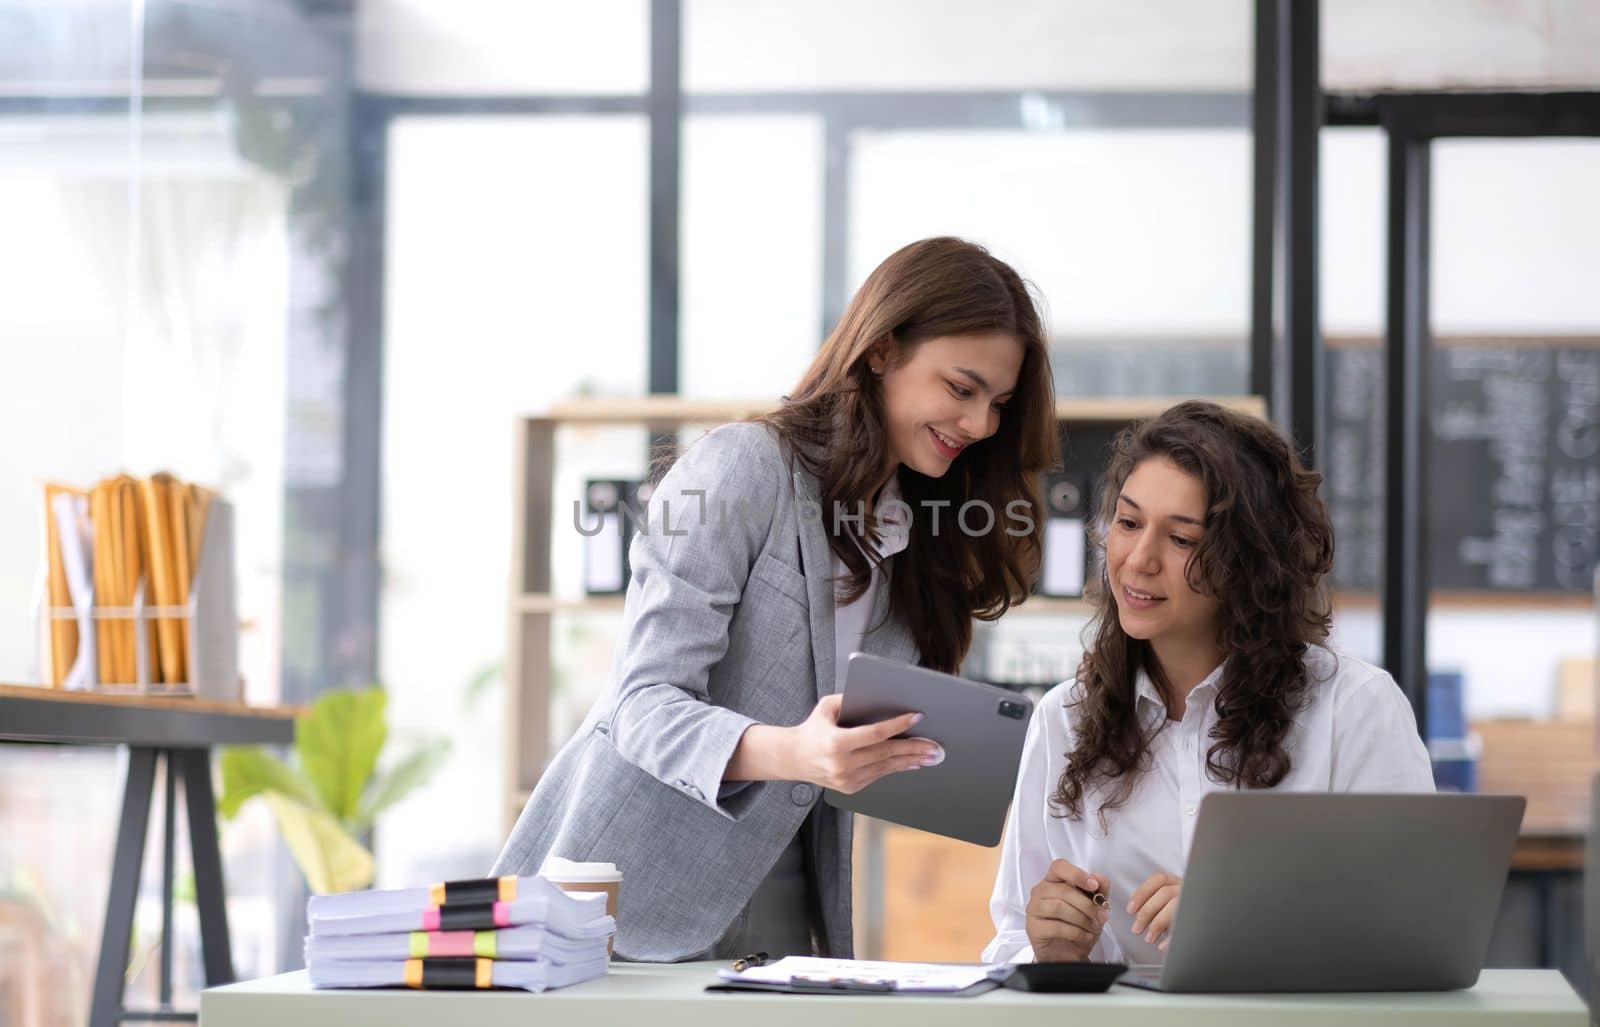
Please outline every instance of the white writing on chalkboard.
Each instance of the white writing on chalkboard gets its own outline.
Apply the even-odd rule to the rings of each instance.
[[[1590,591],[1600,551],[1600,338],[1437,340],[1429,360],[1426,559],[1430,588],[1444,590]],[[1382,346],[1334,345],[1329,350],[1328,436],[1320,460],[1327,476],[1324,493],[1336,528],[1334,580],[1340,588],[1373,588],[1382,584],[1384,563],[1385,463],[1397,440],[1385,428],[1385,366]]]
[[[1545,526],[1543,506],[1549,479],[1547,452],[1550,414],[1547,392],[1553,366],[1554,351],[1540,347],[1483,349],[1452,347],[1444,351],[1442,389],[1448,397],[1434,423],[1434,436],[1438,443],[1486,441],[1494,480],[1489,493],[1491,537],[1468,536],[1461,539],[1459,557],[1463,563],[1483,565],[1489,586],[1496,588],[1529,589],[1536,587]],[[1463,473],[1467,468],[1451,468],[1443,458],[1435,469],[1435,474]],[[1479,386],[1470,394],[1459,391],[1461,382]]]
[[[1600,453],[1600,352],[1562,352],[1557,356],[1557,378],[1563,383],[1560,419],[1557,428],[1556,441],[1563,455],[1575,461],[1594,460]]]
[[[1563,588],[1588,588],[1600,545],[1600,467],[1595,464],[1600,452],[1600,352],[1591,351],[1558,353],[1556,375],[1560,385],[1560,408],[1555,433],[1555,445],[1560,455],[1582,466],[1561,468],[1552,475],[1550,498],[1554,575]]]
[[[1383,544],[1382,501],[1384,462],[1381,363],[1375,350],[1363,350],[1346,353],[1351,358],[1330,362],[1333,378],[1327,444],[1325,498],[1337,531],[1334,558],[1333,578],[1342,585],[1351,586],[1379,581]]]
[[[1552,478],[1551,505],[1552,510],[1554,571],[1557,581],[1565,588],[1577,589],[1589,587],[1600,539],[1600,468],[1559,470]]]

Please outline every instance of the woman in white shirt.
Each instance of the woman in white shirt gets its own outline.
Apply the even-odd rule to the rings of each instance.
[[[1124,432],[1114,445],[1099,505],[1105,558],[1093,638],[1074,681],[1058,685],[1035,707],[990,908],[998,934],[983,953],[987,961],[1095,960],[1158,964],[1165,957],[1201,798],[1208,791],[1241,788],[1301,791],[1432,792],[1431,767],[1410,707],[1391,677],[1379,668],[1324,646],[1331,620],[1323,580],[1331,565],[1334,536],[1315,473],[1304,468],[1288,443],[1268,424],[1209,403],[1191,400]],[[1110,900],[1102,909],[1091,898],[1098,891]]]

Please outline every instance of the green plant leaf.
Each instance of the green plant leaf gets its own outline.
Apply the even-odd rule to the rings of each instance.
[[[385,723],[386,695],[380,688],[361,690],[340,689],[325,693],[314,702],[309,712],[297,721],[295,746],[300,762],[326,810],[342,823],[352,818],[386,739],[387,729]]]
[[[276,792],[303,803],[315,806],[322,804],[317,792],[302,774],[259,746],[224,748],[220,759],[222,784],[221,793],[217,799],[217,809],[223,818],[232,820],[246,800],[264,792]]]
[[[475,708],[491,688],[500,684],[503,673],[503,664],[497,660],[478,669],[468,681],[463,692],[462,705],[463,709],[469,712]]]
[[[373,881],[374,861],[370,852],[347,834],[327,812],[293,801],[273,792],[267,792],[264,797],[270,806],[286,844],[314,894],[327,894],[365,888]]]
[[[428,781],[448,757],[452,746],[449,740],[440,738],[424,743],[389,770],[375,778],[364,794],[356,815],[348,825],[353,833],[359,834],[369,829],[379,814]]]

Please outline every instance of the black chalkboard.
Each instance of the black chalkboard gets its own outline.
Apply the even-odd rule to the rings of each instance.
[[[1431,370],[1428,531],[1431,586],[1437,590],[1588,593],[1600,547],[1600,340],[1438,340],[1433,348]],[[1341,588],[1370,589],[1380,586],[1383,537],[1383,467],[1389,442],[1384,427],[1384,351],[1375,345],[1330,346],[1326,495],[1336,527],[1335,583]]]

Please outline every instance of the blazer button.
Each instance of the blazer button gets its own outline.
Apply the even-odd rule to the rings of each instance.
[[[816,795],[812,785],[801,783],[793,786],[791,793],[792,802],[798,806],[805,806],[810,804]]]

